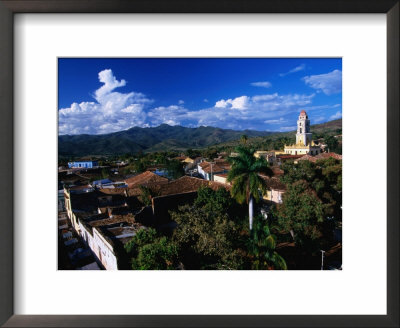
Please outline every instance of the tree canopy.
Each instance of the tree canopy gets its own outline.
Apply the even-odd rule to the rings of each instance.
[[[156,270],[175,269],[179,266],[178,257],[178,246],[172,242],[165,236],[160,236],[155,229],[151,228],[146,229],[140,229],[132,239],[125,245],[125,249],[132,258],[131,263],[132,269],[141,270]]]

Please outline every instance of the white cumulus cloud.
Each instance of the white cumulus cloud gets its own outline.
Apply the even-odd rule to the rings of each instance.
[[[251,83],[251,85],[257,87],[261,87],[268,88],[272,86],[272,84],[271,83],[267,81],[262,81],[264,82],[255,82]]]
[[[144,126],[147,116],[144,110],[146,104],[153,102],[143,94],[135,92],[123,93],[114,91],[115,89],[127,85],[125,80],[118,81],[110,69],[106,69],[98,73],[99,80],[103,85],[94,92],[95,101],[89,102],[73,103],[70,107],[59,109],[59,134],[78,134],[82,133],[95,134],[99,134],[113,132],[123,130],[135,126]]]
[[[227,108],[243,110],[248,108],[247,107],[249,103],[250,98],[247,96],[241,96],[233,99],[221,100],[216,102],[215,107],[220,108]]]
[[[281,95],[277,93],[260,95],[251,97],[247,96],[243,96],[231,99],[222,99],[217,102],[214,107],[208,108],[193,112],[190,111],[185,115],[198,120],[198,125],[220,126],[220,127],[236,129],[245,129],[254,128],[260,130],[266,130],[266,124],[273,124],[277,125],[285,123],[284,119],[285,115],[289,114],[302,108],[306,105],[311,104],[315,94],[306,95],[302,94],[289,94]],[[236,108],[240,110],[231,110]]]
[[[342,112],[339,111],[337,112],[331,116],[330,117],[329,119],[332,120],[338,119],[342,117]]]
[[[276,119],[265,120],[264,123],[269,124],[281,124],[287,122],[287,120],[286,120],[281,117],[282,118]]]
[[[303,81],[312,88],[317,89],[315,90],[320,90],[327,95],[331,95],[336,93],[340,93],[342,90],[342,72],[339,70],[335,70],[331,72],[324,74],[307,76],[303,77]]]
[[[162,106],[154,108],[148,111],[147,116],[151,126],[157,126],[161,124],[167,124],[173,126],[182,124],[183,121],[187,120],[188,116],[188,110],[181,106],[173,105],[169,106]]]

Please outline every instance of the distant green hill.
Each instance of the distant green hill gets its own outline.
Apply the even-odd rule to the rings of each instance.
[[[170,126],[165,123],[157,127],[149,128],[134,127],[130,129],[113,133],[101,135],[65,135],[59,136],[58,140],[59,156],[84,156],[88,154],[105,155],[109,155],[129,153],[134,153],[140,151],[147,152],[171,150],[183,150],[189,148],[202,148],[224,142],[239,139],[241,135],[245,134],[249,137],[266,136],[272,133],[265,131],[253,131],[249,130],[239,131],[202,126],[197,128],[190,128],[179,126]]]
[[[127,153],[135,153],[139,151],[148,152],[172,150],[184,150],[190,148],[203,148],[215,145],[235,145],[243,134],[248,136],[249,140],[274,139],[285,137],[290,138],[295,135],[295,131],[282,133],[276,132],[247,130],[239,131],[210,127],[189,128],[180,126],[170,126],[165,123],[157,127],[147,128],[134,127],[130,129],[113,133],[101,135],[65,135],[59,136],[58,141],[59,156],[84,156],[89,154],[104,155],[115,155]],[[341,130],[342,124],[341,119],[311,126],[311,131],[315,134],[334,134]]]
[[[248,144],[257,149],[268,148],[272,147],[277,150],[279,149],[283,149],[284,143],[288,144],[295,143],[295,138],[296,132],[294,129],[293,131],[283,132],[273,132],[265,136],[258,137],[260,136],[253,137],[248,140]],[[313,139],[321,138],[319,137],[323,136],[330,136],[337,135],[342,133],[342,119],[339,119],[320,124],[311,125],[311,130]],[[216,146],[220,148],[231,148],[237,146],[240,140],[236,139],[217,144]],[[273,142],[279,140],[281,142]]]

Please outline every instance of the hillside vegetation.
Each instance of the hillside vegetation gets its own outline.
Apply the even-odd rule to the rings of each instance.
[[[108,134],[98,135],[65,135],[59,136],[58,140],[59,156],[77,156],[96,155],[116,155],[129,153],[167,151],[170,150],[181,151],[189,148],[198,149],[206,148],[211,146],[226,147],[232,147],[238,144],[241,136],[245,134],[248,136],[248,142],[256,146],[261,143],[273,142],[279,140],[275,147],[280,147],[284,142],[289,143],[294,140],[295,131],[282,133],[275,132],[246,130],[240,131],[210,127],[189,128],[180,126],[170,126],[165,123],[157,127],[147,128],[136,127],[126,130]],[[311,130],[314,134],[313,137],[317,137],[320,135],[332,135],[341,133],[341,119],[325,123],[311,126]]]

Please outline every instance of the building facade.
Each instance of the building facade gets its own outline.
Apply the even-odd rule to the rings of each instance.
[[[317,155],[321,153],[321,149],[320,146],[314,144],[312,140],[312,134],[310,130],[310,121],[306,112],[302,110],[297,121],[297,125],[296,142],[294,145],[285,146],[284,150],[285,154],[294,155],[307,155],[305,154],[313,155]]]
[[[98,166],[98,162],[96,161],[77,161],[73,162],[68,162],[68,167],[71,168],[93,168]]]

